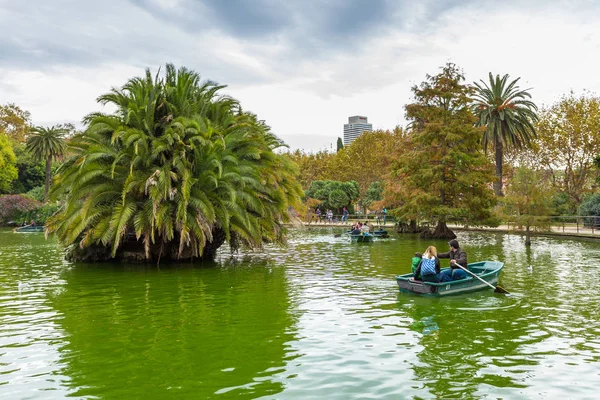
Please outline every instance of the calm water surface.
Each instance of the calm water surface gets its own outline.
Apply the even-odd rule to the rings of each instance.
[[[224,250],[215,264],[148,267],[121,264],[75,265],[65,262],[56,243],[40,234],[19,234],[0,230],[0,399],[60,399],[65,397],[115,399],[214,399],[245,398],[303,399],[504,398],[517,399],[546,398],[596,399],[600,380],[600,296],[597,283],[600,276],[600,243],[536,237],[531,250],[526,249],[520,236],[489,233],[458,233],[470,260],[500,260],[506,263],[500,282],[512,295],[493,294],[491,290],[439,299],[400,294],[393,277],[410,271],[410,257],[431,243],[408,235],[370,244],[353,244],[334,236],[336,229],[292,231],[288,248],[268,247],[261,252],[232,257]],[[445,240],[432,243],[446,251]]]

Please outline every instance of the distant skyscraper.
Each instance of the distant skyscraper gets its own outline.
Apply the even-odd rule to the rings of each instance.
[[[357,138],[365,131],[372,131],[372,124],[368,123],[367,117],[363,116],[352,116],[348,118],[348,124],[344,124],[344,133],[343,138],[344,146],[347,146],[353,141]]]

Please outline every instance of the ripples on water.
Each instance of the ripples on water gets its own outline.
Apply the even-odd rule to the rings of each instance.
[[[88,398],[296,398],[303,399],[392,398],[596,398],[600,353],[599,296],[600,243],[535,237],[532,249],[525,249],[521,236],[484,233],[460,233],[459,239],[469,253],[469,260],[500,260],[507,263],[499,283],[513,294],[506,296],[486,291],[440,299],[399,294],[393,276],[410,271],[411,255],[431,244],[409,235],[369,244],[352,244],[331,229],[292,231],[288,247],[268,246],[262,251],[233,255],[224,250],[215,264],[191,266],[71,265],[63,261],[60,250],[41,235],[0,231],[0,399],[54,399],[68,396]],[[433,243],[441,250],[448,248],[444,241]]]

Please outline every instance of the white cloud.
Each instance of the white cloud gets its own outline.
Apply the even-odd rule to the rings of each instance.
[[[31,14],[24,6],[6,5],[0,9],[0,23],[13,34],[0,39],[0,103],[13,102],[30,111],[35,123],[48,124],[79,120],[88,113],[102,108],[94,100],[113,86],[121,86],[129,77],[142,75],[144,67],[156,68],[168,61],[197,70],[205,78],[231,85],[224,91],[239,99],[245,109],[255,112],[292,145],[315,150],[334,144],[350,114],[367,115],[375,128],[390,128],[403,123],[403,107],[411,98],[410,87],[421,82],[427,74],[435,74],[446,61],[453,61],[463,68],[468,81],[486,79],[489,72],[522,77],[521,87],[533,87],[534,102],[549,104],[571,89],[600,92],[600,82],[595,78],[599,59],[600,37],[596,28],[600,7],[593,1],[569,2],[465,2],[445,3],[446,8],[436,8],[440,3],[400,3],[398,8],[373,13],[372,19],[355,33],[337,18],[339,7],[312,20],[310,11],[300,15],[300,4],[290,3],[261,17],[265,26],[253,26],[241,9],[235,14],[245,25],[223,24],[223,3],[205,4],[188,9],[192,3],[186,0],[161,0],[135,5],[107,0],[107,7],[63,0],[52,7],[40,2]],[[278,22],[278,12],[286,15],[285,24]],[[22,23],[24,15],[31,15],[29,22]],[[107,11],[117,7],[120,13]]]

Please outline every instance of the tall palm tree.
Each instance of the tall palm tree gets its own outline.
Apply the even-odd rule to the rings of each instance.
[[[37,161],[46,161],[45,182],[45,188],[44,197],[47,201],[51,178],[51,170],[52,160],[63,156],[66,148],[65,139],[65,135],[69,130],[59,125],[49,127],[35,126],[28,135],[26,147]]]
[[[509,78],[508,74],[494,77],[490,71],[489,76],[489,85],[481,79],[481,83],[474,82],[476,90],[473,96],[474,101],[473,108],[475,114],[478,118],[477,125],[485,128],[482,143],[485,152],[490,143],[495,148],[496,178],[494,189],[497,196],[503,196],[502,187],[502,177],[503,155],[504,149],[511,147],[518,149],[528,145],[532,139],[536,137],[534,123],[538,120],[537,107],[531,100],[529,89],[522,90],[517,86],[518,78],[507,84]]]
[[[297,201],[301,195],[300,185],[295,181],[296,168],[287,158],[274,151],[283,145],[256,116],[242,111],[236,100],[217,94],[222,87],[210,82],[201,83],[199,75],[184,68],[177,69],[168,64],[163,78],[153,77],[148,70],[145,77],[131,79],[122,87],[100,97],[99,102],[115,106],[117,111],[111,115],[96,113],[86,117],[87,131],[73,138],[70,148],[75,155],[65,162],[51,191],[51,197],[65,199],[65,207],[48,222],[49,231],[56,232],[63,245],[76,245],[81,248],[99,248],[105,258],[118,257],[124,247],[148,260],[210,258],[226,239],[233,249],[240,245],[256,247],[267,241],[283,240],[283,223],[287,216],[287,207]]]

